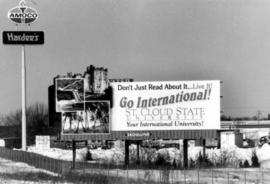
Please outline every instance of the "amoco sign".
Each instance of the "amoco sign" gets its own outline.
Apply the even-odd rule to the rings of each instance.
[[[9,10],[8,14],[8,18],[18,24],[25,23],[25,24],[29,24],[33,22],[38,18],[38,14],[36,10],[32,8],[25,5],[26,4],[24,0],[22,0],[19,4],[19,6],[17,6]]]

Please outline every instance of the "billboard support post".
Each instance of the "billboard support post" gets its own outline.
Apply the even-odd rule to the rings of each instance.
[[[125,165],[128,166],[129,164],[129,147],[130,141],[129,140],[125,140]]]
[[[72,164],[72,169],[75,169],[76,155],[76,141],[74,140],[72,140],[72,151],[73,155]]]
[[[141,155],[139,155],[140,141],[136,141],[137,147],[137,162],[136,160],[137,164],[138,166],[140,163],[140,157],[139,156]]]
[[[25,49],[25,45],[22,45],[21,51],[22,55],[22,87],[22,150],[26,151],[26,147],[27,143],[26,138],[26,64]]]
[[[188,168],[188,139],[184,139],[183,142],[183,154],[184,164],[184,168]]]
[[[203,157],[205,160],[206,156],[206,139],[204,139],[202,140],[203,146]]]

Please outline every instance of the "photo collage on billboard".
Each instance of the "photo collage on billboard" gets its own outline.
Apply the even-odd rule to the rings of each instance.
[[[110,133],[110,100],[111,98],[108,92],[108,85],[100,85],[96,84],[97,82],[93,85],[86,75],[86,78],[62,78],[56,79],[56,112],[61,112],[62,128],[62,134],[105,134]]]

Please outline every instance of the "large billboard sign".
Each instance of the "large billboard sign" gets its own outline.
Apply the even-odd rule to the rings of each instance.
[[[220,129],[220,81],[213,80],[209,81],[186,81],[154,82],[142,82],[120,83],[112,83],[113,93],[112,124],[112,131],[144,131],[167,130],[217,129]]]

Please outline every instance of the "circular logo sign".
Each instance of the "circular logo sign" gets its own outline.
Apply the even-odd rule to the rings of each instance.
[[[22,24],[21,23],[29,24],[35,21],[38,17],[37,11],[34,9],[30,7],[24,6],[18,6],[9,10],[8,14],[8,18],[16,23]]]

